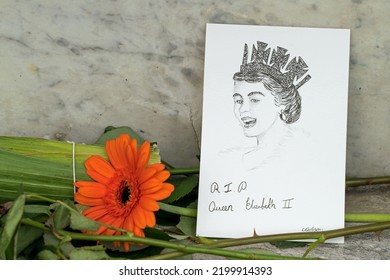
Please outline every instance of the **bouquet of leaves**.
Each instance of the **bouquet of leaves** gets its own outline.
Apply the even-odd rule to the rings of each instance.
[[[191,258],[192,253],[200,253],[242,259],[307,259],[307,254],[317,246],[330,238],[365,232],[376,232],[390,228],[390,215],[380,214],[346,214],[346,221],[366,223],[363,225],[329,231],[310,233],[293,233],[233,239],[211,239],[195,235],[198,180],[199,168],[176,168],[161,160],[157,143],[151,143],[143,139],[130,128],[126,127],[114,128],[109,126],[95,143],[90,145],[33,138],[7,137],[0,137],[0,259],[158,259]],[[304,256],[284,256],[260,249],[246,250],[231,249],[236,246],[253,244],[272,241],[276,246],[309,246]],[[356,186],[368,183],[387,183],[389,177],[369,179],[347,179],[347,186]],[[315,240],[315,242],[288,242],[288,240],[307,240]]]

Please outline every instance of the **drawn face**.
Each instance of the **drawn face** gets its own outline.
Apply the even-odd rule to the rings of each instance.
[[[269,90],[267,90],[261,82],[249,83],[245,81],[235,81],[233,99],[234,97],[234,112],[237,119],[243,128],[244,134],[247,137],[255,137],[264,134],[275,122],[280,120],[279,113],[281,108],[276,106],[274,103],[274,97]]]

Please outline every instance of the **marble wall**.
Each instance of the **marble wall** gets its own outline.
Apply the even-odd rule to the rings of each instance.
[[[313,0],[269,1],[232,0],[216,1],[200,0],[194,1],[112,0],[59,1],[1,0],[0,8],[0,135],[10,135],[40,137],[91,143],[98,137],[106,126],[130,126],[146,138],[158,142],[164,159],[180,167],[197,165],[200,149],[205,23],[211,23],[340,28],[351,29],[351,48],[347,164],[347,174],[351,176],[369,176],[390,175],[390,118],[389,114],[390,96],[390,83],[387,66],[390,59],[390,16],[390,1],[346,0],[317,1]]]

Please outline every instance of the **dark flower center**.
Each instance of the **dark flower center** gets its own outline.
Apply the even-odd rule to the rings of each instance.
[[[131,198],[131,189],[127,181],[122,181],[120,184],[118,192],[118,198],[120,202],[122,205],[126,205],[129,201]]]

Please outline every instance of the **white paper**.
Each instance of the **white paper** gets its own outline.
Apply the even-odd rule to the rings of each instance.
[[[206,43],[200,177],[197,228],[197,235],[213,237],[244,237],[269,234],[329,230],[344,227],[344,209],[346,142],[350,30],[341,29],[274,27],[213,24],[207,24]],[[300,98],[290,93],[283,97],[270,94],[275,88],[251,78],[260,64],[266,65],[264,69],[273,68],[272,53],[278,51],[284,54],[276,57],[283,67],[273,74],[274,78],[289,72],[294,79],[282,86],[282,93],[292,84],[295,88],[306,75],[308,80],[297,89]],[[253,44],[256,49],[254,62],[242,71],[245,43],[248,48],[246,65],[250,64]],[[305,66],[299,71],[289,71],[285,69],[292,60]],[[233,75],[240,72],[245,73],[243,81],[233,81]],[[269,54],[267,61],[260,57],[267,56],[267,50]],[[264,47],[263,52],[258,50]]]

